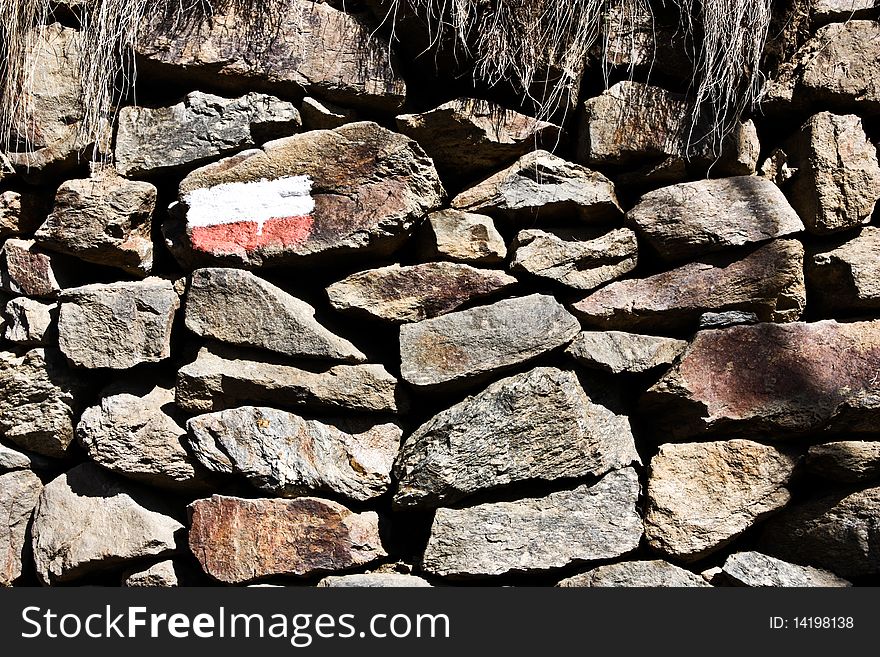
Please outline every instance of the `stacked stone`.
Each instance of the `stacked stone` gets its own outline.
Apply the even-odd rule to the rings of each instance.
[[[198,87],[177,103],[122,107],[113,141],[99,145],[113,160],[84,172],[70,127],[82,118],[70,80],[79,35],[61,24],[40,27],[44,79],[60,79],[54,104],[34,89],[42,142],[9,157],[16,170],[0,181],[0,279],[4,304],[0,380],[0,530],[9,547],[0,568],[0,584],[116,582],[128,586],[271,582],[345,586],[422,586],[466,580],[575,586],[847,586],[880,575],[880,165],[869,133],[880,112],[880,23],[816,1],[816,32],[768,85],[768,113],[735,127],[716,154],[690,125],[687,97],[642,81],[623,82],[588,100],[558,126],[483,99],[455,98],[432,108],[409,96],[400,66],[371,28],[373,16],[306,0],[294,0],[282,36],[259,48],[259,30],[231,9],[194,34],[148,25],[138,47],[144,78]],[[771,130],[774,115],[799,118],[788,135]],[[431,530],[415,542],[408,529],[421,521]]]

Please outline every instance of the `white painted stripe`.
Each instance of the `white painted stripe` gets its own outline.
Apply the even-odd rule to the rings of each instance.
[[[258,181],[225,183],[212,187],[195,190],[185,195],[183,201],[188,206],[187,223],[189,227],[203,227],[242,222],[253,222],[258,224],[258,234],[262,233],[263,224],[270,219],[303,216],[309,215],[314,210],[315,202],[311,195],[312,181],[309,176],[301,175],[270,180],[264,179]]]

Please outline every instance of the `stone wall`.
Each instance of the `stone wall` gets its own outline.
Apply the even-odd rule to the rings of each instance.
[[[10,149],[0,183],[0,280],[4,310],[0,356],[0,492],[1,584],[162,586],[265,583],[348,586],[481,584],[835,586],[880,582],[880,165],[880,24],[875,0],[813,0],[809,37],[768,81],[763,108],[728,134],[719,155],[701,127],[690,124],[689,73],[674,38],[661,42],[651,78],[651,47],[606,53],[612,77],[604,90],[598,61],[587,68],[580,100],[550,122],[531,119],[502,88],[476,101],[446,74],[408,56],[420,39],[414,28],[390,48],[370,10],[297,0],[271,31],[232,10],[196,27],[148,26],[139,45],[137,94],[121,108],[105,144],[78,144],[77,35],[70,15],[40,29],[40,84],[28,92],[36,112],[31,145]],[[89,145],[103,156],[89,165]]]

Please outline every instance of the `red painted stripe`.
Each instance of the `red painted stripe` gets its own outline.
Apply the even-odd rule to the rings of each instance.
[[[190,228],[190,241],[195,250],[216,255],[227,255],[273,245],[288,247],[300,245],[309,238],[314,221],[311,215],[293,217],[273,218],[263,223],[262,232],[258,233],[259,227],[258,222],[246,221],[209,226]]]

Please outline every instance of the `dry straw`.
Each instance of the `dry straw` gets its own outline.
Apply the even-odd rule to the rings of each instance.
[[[637,30],[651,14],[651,0],[381,0],[391,17],[403,9],[427,17],[435,44],[450,40],[472,60],[474,80],[489,86],[503,82],[534,101],[537,115],[546,116],[578,85],[585,61],[596,48],[608,48],[606,24],[612,14],[626,35],[628,25]],[[672,3],[680,9],[682,30],[691,38],[695,67],[692,95],[716,128],[716,143],[758,99],[761,84],[760,63],[771,18],[771,0],[654,0],[654,4]],[[202,19],[232,4],[265,17],[271,4],[282,8],[294,0],[265,0],[254,3],[232,0],[68,0],[80,19],[82,44],[81,97],[85,118],[80,127],[81,143],[95,142],[113,119],[113,106],[131,87],[135,73],[131,55],[143,19],[177,21],[197,15]],[[32,124],[27,91],[36,75],[31,54],[36,36],[33,27],[48,22],[55,0],[0,0],[0,46],[2,90],[0,97],[0,134],[6,150],[26,150]],[[694,115],[694,126],[706,117]]]

